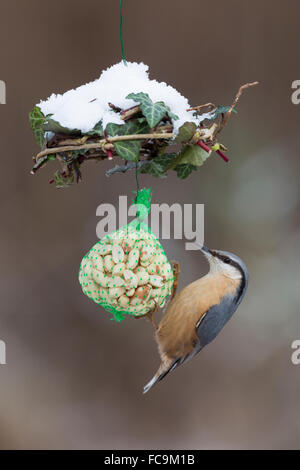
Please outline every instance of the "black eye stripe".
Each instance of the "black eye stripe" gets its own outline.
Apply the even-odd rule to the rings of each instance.
[[[231,261],[227,264],[229,264],[237,269],[243,274],[243,271],[239,263],[232,259],[227,256],[219,254],[220,253],[214,252],[213,255],[217,257],[218,257],[223,263],[225,259],[229,259]]]

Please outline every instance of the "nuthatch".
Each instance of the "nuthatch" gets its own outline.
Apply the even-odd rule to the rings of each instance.
[[[234,254],[224,251],[211,250],[202,245],[201,250],[209,262],[210,270],[208,274],[185,287],[181,292],[172,299],[156,331],[156,339],[161,359],[161,364],[157,372],[151,380],[144,388],[144,394],[169,373],[192,358],[216,337],[237,309],[245,294],[248,283],[248,271],[243,261]]]

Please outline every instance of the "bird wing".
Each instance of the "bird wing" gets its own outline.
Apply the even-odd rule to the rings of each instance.
[[[209,308],[208,311],[203,314],[196,324],[195,331],[197,339],[193,338],[193,347],[187,348],[185,349],[185,353],[174,359],[173,360],[169,368],[159,380],[163,379],[165,376],[179,366],[187,362],[194,357],[208,344],[217,336],[236,310],[235,305],[235,298],[232,296],[225,296],[220,303]]]
[[[159,326],[156,337],[158,343],[161,356],[165,356],[177,362],[177,366],[186,361],[188,357],[193,357],[198,352],[216,336],[230,317],[226,313],[236,287],[226,284],[227,280],[214,277],[208,275],[190,284],[179,293],[172,301],[169,305],[165,314]],[[224,292],[230,292],[231,289],[233,291],[226,296]]]
[[[212,341],[219,333],[234,313],[236,309],[236,297],[232,295],[228,295],[223,298],[220,303],[211,307],[201,319],[197,322],[196,327],[196,332],[199,342],[200,350]]]

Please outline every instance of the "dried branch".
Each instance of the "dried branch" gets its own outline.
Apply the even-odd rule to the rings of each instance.
[[[140,111],[141,113],[141,109],[139,105],[135,105],[137,106],[133,106],[133,107],[126,110],[122,111],[121,115],[121,119],[125,121],[133,117],[134,115],[139,113]]]
[[[76,146],[86,144],[84,143],[88,140],[89,136],[82,136],[84,137],[76,138],[74,139],[70,138],[63,140],[59,141],[60,145],[65,146]]]
[[[257,80],[256,82],[248,83],[240,87],[238,91],[230,108],[225,115],[218,130],[215,135],[215,140],[217,136],[222,130],[223,130],[227,123],[230,117],[233,110],[236,106],[244,90],[251,87],[258,85],[259,83]]]
[[[120,141],[140,140],[163,139],[171,139],[176,135],[173,133],[153,133],[151,134],[143,134],[116,136],[110,138],[102,139],[98,142],[88,144],[78,145],[68,145],[59,147],[51,148],[47,148],[36,155],[35,160],[37,161],[41,158],[47,155],[77,150],[83,150],[98,149],[109,150],[113,149],[113,143]]]
[[[114,110],[114,111],[118,113],[122,111],[122,110],[121,108],[116,106],[110,102],[108,104],[110,108]]]
[[[216,108],[216,106],[212,103],[208,103],[201,105],[189,108],[188,110],[187,108],[188,113],[190,111],[197,111],[205,107]]]

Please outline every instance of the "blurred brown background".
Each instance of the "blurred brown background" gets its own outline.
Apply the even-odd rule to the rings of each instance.
[[[298,56],[300,3],[296,0],[277,0],[153,1],[125,0],[124,23],[124,41],[128,60],[143,61],[150,66],[151,77],[172,84],[194,105],[211,101],[229,105],[238,87],[245,82],[259,80],[260,86],[245,93],[221,140],[230,148],[231,164],[225,164],[216,154],[188,180],[178,181],[174,172],[166,182],[142,175],[141,185],[153,185],[154,202],[205,203],[206,245],[239,253],[248,266],[251,278],[248,293],[238,312],[217,339],[194,360],[178,370],[147,395],[141,395],[142,387],[152,376],[159,362],[151,327],[148,321],[129,319],[120,324],[112,322],[104,311],[82,294],[76,277],[82,255],[96,242],[96,207],[102,202],[117,204],[119,194],[129,194],[135,187],[134,174],[105,177],[104,173],[111,162],[83,166],[84,182],[67,190],[57,190],[47,182],[56,168],[54,163],[34,177],[29,174],[33,156],[38,150],[28,124],[28,113],[35,103],[55,92],[62,92],[98,77],[101,71],[120,60],[119,27],[119,2],[110,0],[53,0],[49,2],[34,0],[2,0],[0,7],[0,78],[7,83],[7,104],[0,106],[1,144],[1,236],[2,258],[0,337],[7,345],[7,365],[0,366],[0,448],[5,449],[101,448],[116,449],[298,448],[300,441],[299,385],[300,367],[291,364],[291,342],[300,338],[299,289],[299,128],[300,108],[291,103],[291,82],[300,78]],[[182,266],[181,287],[204,274],[208,268],[199,253],[185,252],[183,241],[164,241],[168,256],[179,260]]]

